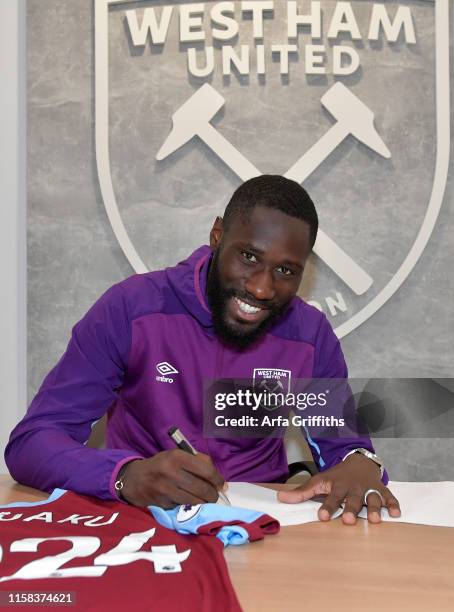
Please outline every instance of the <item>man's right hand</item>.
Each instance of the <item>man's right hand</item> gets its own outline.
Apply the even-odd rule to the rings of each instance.
[[[161,452],[148,459],[134,460],[127,464],[123,474],[123,487],[121,491],[122,497],[131,504],[137,506],[155,505],[164,508],[172,508],[178,505],[187,504],[194,505],[209,502],[215,503],[218,498],[218,491],[222,489],[225,481],[215,467],[210,457],[201,453],[194,456],[179,449],[174,449]]]

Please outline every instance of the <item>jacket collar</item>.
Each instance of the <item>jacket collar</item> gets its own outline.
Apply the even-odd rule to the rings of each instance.
[[[185,260],[181,262],[174,267],[166,269],[166,273],[168,281],[179,300],[186,310],[205,328],[213,328],[211,312],[209,308],[206,295],[207,277],[212,255],[212,252],[209,246],[205,245],[196,250]]]

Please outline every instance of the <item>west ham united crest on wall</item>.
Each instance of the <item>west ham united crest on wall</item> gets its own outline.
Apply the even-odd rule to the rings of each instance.
[[[402,285],[423,252],[435,224],[443,198],[449,161],[449,0],[388,2],[354,1],[304,1],[266,0],[188,3],[184,2],[95,0],[96,155],[99,182],[108,217],[123,252],[137,273],[164,267],[188,256],[188,237],[195,247],[207,242],[209,229],[216,215],[221,213],[234,189],[246,179],[261,173],[283,174],[303,184],[314,199],[320,216],[320,233],[299,294],[326,312],[340,338],[371,317]]]

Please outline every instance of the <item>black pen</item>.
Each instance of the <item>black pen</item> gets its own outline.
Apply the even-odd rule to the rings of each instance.
[[[174,442],[178,448],[195,456],[198,454],[197,450],[193,447],[181,431],[177,427],[173,426],[168,431],[168,435]],[[227,497],[222,491],[218,491],[219,497],[223,500],[225,504],[231,506],[230,502]]]

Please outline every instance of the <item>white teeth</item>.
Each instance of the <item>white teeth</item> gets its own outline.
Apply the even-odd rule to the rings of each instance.
[[[239,306],[242,311],[248,314],[253,314],[257,313],[261,310],[263,309],[255,307],[254,307],[244,302],[237,298],[235,298],[235,299]]]

